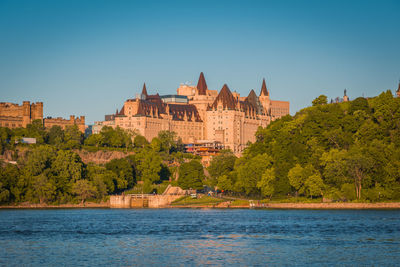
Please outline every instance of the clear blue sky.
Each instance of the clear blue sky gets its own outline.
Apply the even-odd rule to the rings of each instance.
[[[341,96],[346,87],[351,99],[361,96],[374,96],[387,89],[396,90],[400,74],[400,1],[186,1],[100,1],[68,0],[46,1],[0,0],[0,101],[20,103],[24,100],[44,101],[44,116],[60,116],[68,118],[70,114],[85,115],[88,123],[103,119],[105,114],[115,112],[115,108],[121,108],[125,99],[133,97],[140,92],[143,82],[147,84],[149,93],[171,94],[175,92],[180,83],[190,81],[196,84],[200,71],[204,72],[209,89],[220,90],[225,82],[232,89],[246,96],[251,89],[260,90],[262,78],[266,78],[272,99],[291,101],[291,114],[309,105],[314,98],[325,93],[329,99]]]

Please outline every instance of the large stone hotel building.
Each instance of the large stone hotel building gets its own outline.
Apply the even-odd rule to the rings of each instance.
[[[219,142],[226,148],[231,149],[234,153],[239,153],[245,148],[247,143],[255,141],[255,133],[259,126],[265,127],[273,120],[289,114],[289,102],[272,100],[264,79],[258,96],[252,89],[247,97],[243,97],[238,93],[232,92],[226,84],[222,88],[219,93],[215,90],[209,90],[202,72],[196,86],[182,85],[177,89],[177,94],[161,96],[159,94],[149,95],[144,84],[142,93],[135,98],[126,100],[122,108],[113,115],[106,115],[105,121],[95,122],[94,132],[98,131],[105,125],[136,131],[150,141],[162,130],[175,131],[184,143],[194,143],[206,140]]]

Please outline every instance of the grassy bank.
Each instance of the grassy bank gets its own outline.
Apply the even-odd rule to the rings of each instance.
[[[206,206],[212,206],[220,203],[226,201],[222,199],[209,196],[205,196],[197,198],[192,198],[189,196],[184,196],[172,202],[171,206],[199,206],[197,205]]]

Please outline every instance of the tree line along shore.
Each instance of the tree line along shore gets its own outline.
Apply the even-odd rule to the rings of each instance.
[[[24,128],[10,129],[0,127],[0,151],[3,158],[0,169],[0,206],[38,205],[84,205],[87,201],[101,203],[107,202],[108,196],[113,194],[146,193],[162,193],[168,184],[177,185],[184,189],[214,189],[224,197],[236,199],[252,199],[270,205],[290,206],[287,202],[297,205],[348,206],[362,206],[366,203],[385,202],[396,202],[400,200],[400,98],[395,98],[389,90],[373,98],[359,98],[348,102],[327,104],[327,96],[320,96],[313,101],[312,106],[302,109],[293,116],[288,115],[271,123],[268,127],[259,129],[256,133],[256,141],[248,146],[241,157],[237,158],[231,151],[225,150],[211,160],[210,166],[206,169],[201,165],[199,157],[185,152],[182,142],[174,132],[163,131],[149,143],[142,135],[117,128],[104,127],[99,134],[85,136],[75,127],[68,127],[64,130],[57,126],[45,130],[37,121]],[[79,152],[92,153],[102,151],[117,151],[122,156],[103,163],[83,162]],[[37,141],[35,145],[20,144],[21,137],[34,137]]]

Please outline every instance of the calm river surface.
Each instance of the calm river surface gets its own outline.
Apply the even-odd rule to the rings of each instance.
[[[225,265],[242,266],[300,266],[304,265],[327,266],[400,266],[400,210],[275,210],[159,209],[155,210],[115,209],[48,209],[46,210],[0,210],[0,266],[7,266],[150,266]]]

